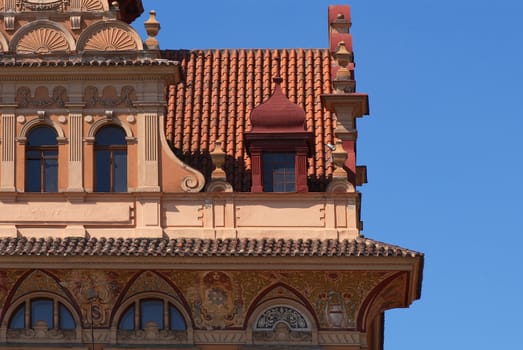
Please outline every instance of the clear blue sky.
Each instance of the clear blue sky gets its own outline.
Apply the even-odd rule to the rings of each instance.
[[[362,187],[364,234],[369,237],[424,252],[426,256],[422,297],[408,309],[388,311],[386,317],[385,348],[406,350],[457,349],[523,349],[522,331],[523,297],[523,107],[523,0],[444,0],[352,1],[320,0],[201,0],[197,1],[143,0],[146,10],[156,8],[162,27],[159,39],[162,48],[255,48],[327,47],[327,5],[350,3],[352,10],[352,27],[358,91],[370,94],[371,115],[359,121],[358,163],[368,166],[369,183]],[[141,29],[145,14],[135,24]]]

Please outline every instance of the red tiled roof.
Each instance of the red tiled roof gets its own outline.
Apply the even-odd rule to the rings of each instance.
[[[0,238],[0,256],[338,256],[411,257],[422,256],[422,254],[414,251],[365,238],[359,238],[352,240],[335,240],[301,239],[295,240],[287,239],[198,239],[182,238],[178,239],[112,238],[52,238],[32,238],[21,237],[17,238]]]
[[[173,66],[178,65],[178,62],[165,59],[161,59],[148,57],[139,57],[135,54],[127,55],[120,53],[117,55],[106,56],[86,55],[75,55],[66,57],[61,55],[49,55],[45,56],[29,55],[23,56],[5,55],[0,57],[0,67],[53,67],[86,66],[94,66],[98,67],[105,66]]]
[[[250,128],[249,117],[252,109],[268,99],[273,91],[274,84],[271,79],[276,76],[283,77],[282,90],[291,102],[298,104],[305,110],[307,131],[314,133],[314,156],[309,161],[309,187],[311,191],[324,191],[328,176],[332,174],[332,167],[325,159],[325,143],[333,143],[333,119],[331,113],[322,108],[320,94],[331,92],[331,55],[327,49],[294,49],[272,50],[237,49],[223,50],[163,51],[163,58],[179,61],[185,78],[183,82],[169,88],[166,134],[176,153],[183,158],[185,162],[201,171],[208,179],[213,168],[208,152],[213,150],[215,141],[221,139],[224,150],[228,156],[225,164],[228,180],[236,191],[250,191],[250,159],[244,146],[243,132]]]

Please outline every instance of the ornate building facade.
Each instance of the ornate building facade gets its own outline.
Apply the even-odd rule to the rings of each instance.
[[[129,24],[144,11],[140,0],[0,0],[0,348],[31,349],[195,348],[200,349],[382,349],[384,311],[407,306],[420,297],[423,262],[422,253],[366,238],[361,234],[360,193],[356,188],[366,182],[366,167],[356,165],[357,119],[369,113],[367,95],[355,92],[349,6],[329,7],[329,47],[325,49],[251,50],[161,50],[156,37],[160,27],[153,11],[145,24],[148,37],[143,41]]]

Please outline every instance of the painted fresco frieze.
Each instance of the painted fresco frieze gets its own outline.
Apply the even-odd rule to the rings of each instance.
[[[35,90],[35,94],[36,95],[32,96],[30,87],[22,87],[18,88],[15,100],[20,108],[41,108],[45,107],[47,108],[54,107],[63,108],[68,100],[67,91],[64,87],[60,86],[55,87],[52,92],[52,96],[49,96],[48,90],[46,87],[40,86]]]

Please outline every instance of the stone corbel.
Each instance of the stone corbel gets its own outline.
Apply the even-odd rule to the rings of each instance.
[[[6,31],[14,31],[15,29],[15,18],[14,14],[8,14],[4,15],[4,22]]]
[[[71,29],[74,30],[80,30],[81,28],[81,15],[71,15],[70,18]]]

